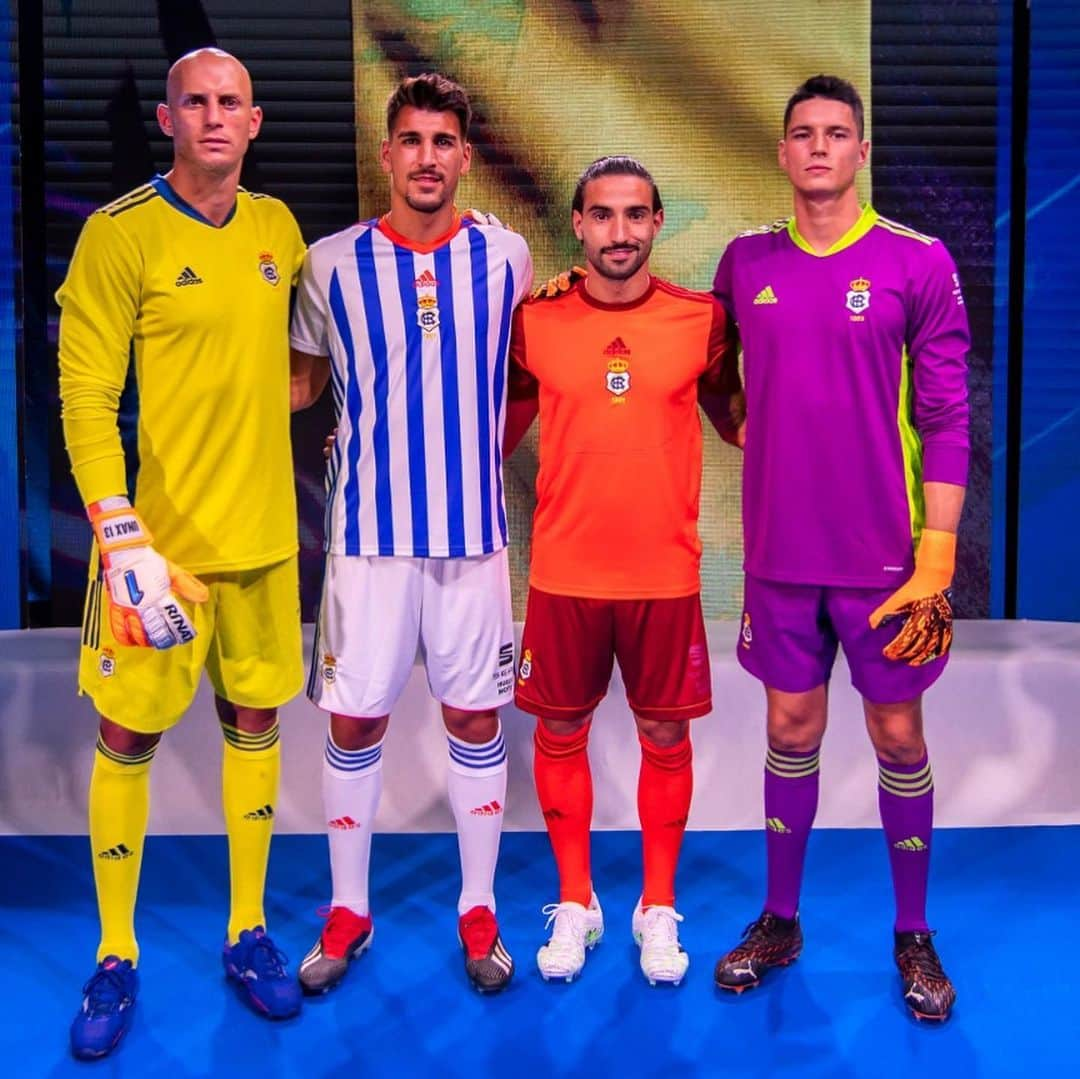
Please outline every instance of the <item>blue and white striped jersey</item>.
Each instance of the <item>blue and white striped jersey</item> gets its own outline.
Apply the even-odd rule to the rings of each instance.
[[[501,471],[501,441],[505,419],[506,369],[512,312],[531,287],[532,265],[526,242],[515,232],[462,219],[433,245],[412,245],[381,219],[361,223],[321,240],[310,248],[300,278],[290,337],[292,347],[307,354],[328,356],[339,433],[328,467],[325,551],[336,554],[424,557],[462,557],[490,553],[506,546],[508,540]]]

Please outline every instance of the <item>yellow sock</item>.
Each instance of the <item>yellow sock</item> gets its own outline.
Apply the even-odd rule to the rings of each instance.
[[[149,789],[150,767],[156,746],[136,756],[126,756],[109,749],[99,738],[89,789],[89,822],[94,875],[101,928],[101,938],[97,956],[98,963],[111,954],[138,962],[139,952],[134,930],[134,915],[149,809]]]
[[[251,734],[223,723],[222,728],[225,737],[222,784],[224,816],[229,846],[230,880],[230,915],[228,927],[229,943],[236,943],[241,930],[265,924],[263,901],[266,872],[280,772],[279,728],[276,721],[270,729],[260,734]]]

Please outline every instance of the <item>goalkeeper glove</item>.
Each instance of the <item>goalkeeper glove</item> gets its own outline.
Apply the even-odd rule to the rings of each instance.
[[[163,649],[192,641],[197,632],[176,595],[193,602],[205,602],[209,596],[206,586],[192,575],[167,560],[151,546],[152,536],[126,497],[114,497],[88,506],[88,514],[98,545],[108,591],[110,627],[118,644]]]
[[[947,653],[951,644],[953,616],[948,588],[953,576],[955,564],[956,534],[927,528],[922,535],[916,556],[914,573],[909,580],[869,616],[872,629],[897,617],[904,617],[904,623],[895,637],[882,651],[887,659],[907,662],[910,666],[920,666]]]
[[[552,298],[571,289],[576,282],[587,276],[587,271],[579,266],[572,266],[569,270],[563,271],[537,286],[532,290],[530,298],[534,300],[542,298]]]

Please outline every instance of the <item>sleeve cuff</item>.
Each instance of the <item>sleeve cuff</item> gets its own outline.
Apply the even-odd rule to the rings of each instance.
[[[923,481],[947,483],[962,486],[967,486],[970,451],[967,446],[941,446],[930,445],[924,446]]]

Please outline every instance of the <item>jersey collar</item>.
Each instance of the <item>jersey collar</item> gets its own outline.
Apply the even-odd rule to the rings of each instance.
[[[180,212],[211,228],[223,228],[229,224],[235,215],[238,203],[235,201],[227,216],[220,226],[211,221],[180,196],[162,175],[158,174],[150,182],[160,196],[168,203]]]
[[[870,204],[866,204],[857,220],[847,232],[824,252],[818,253],[798,232],[794,215],[789,219],[787,229],[792,242],[803,251],[815,257],[827,257],[851,246],[868,233],[880,217]]]
[[[428,243],[418,243],[405,237],[394,229],[389,223],[387,214],[378,219],[377,228],[395,244],[419,254],[429,254],[449,242],[458,232],[461,228],[463,223],[460,215],[455,208],[452,226],[447,232]]]

